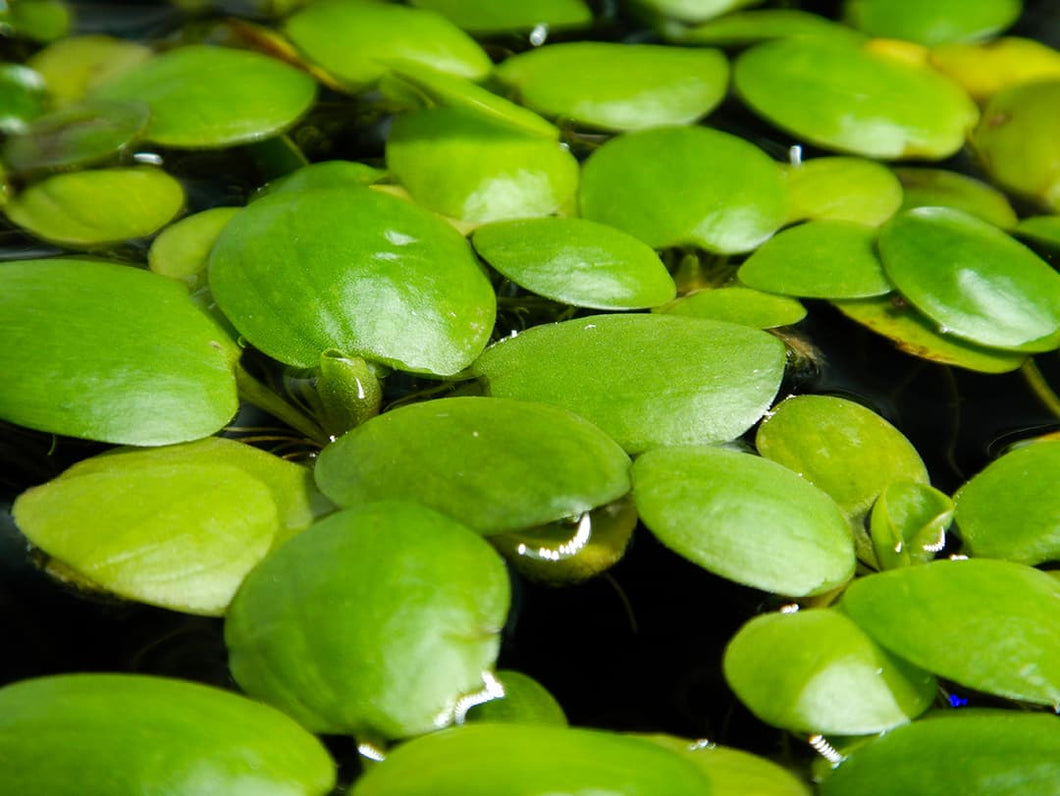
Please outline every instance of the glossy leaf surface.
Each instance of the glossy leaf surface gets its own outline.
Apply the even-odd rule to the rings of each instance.
[[[250,574],[232,604],[224,630],[234,679],[252,696],[278,706],[314,732],[366,734],[370,737],[399,738],[430,731],[451,722],[460,697],[483,688],[482,673],[494,665],[509,603],[508,577],[500,557],[477,534],[432,510],[410,503],[380,502],[332,514],[278,548]]]
[[[974,556],[1004,559],[1030,565],[1060,560],[1060,496],[1056,489],[1060,474],[1060,446],[1051,441],[1043,441],[1013,450],[997,459],[960,488],[955,497],[957,522],[967,553]]]
[[[769,40],[797,36],[861,36],[849,28],[816,14],[795,8],[769,8],[760,10],[738,11],[685,28],[674,27],[663,30],[668,40],[681,44],[726,47],[746,46]]]
[[[315,99],[316,85],[309,75],[286,64],[255,52],[203,45],[190,45],[171,50],[122,73],[100,86],[92,95],[105,99],[142,101],[149,105],[152,114],[146,136],[154,142],[168,146],[193,148],[218,147],[264,139],[292,125],[310,106]]]
[[[1060,209],[1060,161],[1055,144],[1060,128],[1060,115],[1056,111],[1060,98],[1060,79],[1053,78],[1045,81],[1022,83],[998,91],[985,106],[981,121],[972,133],[970,141],[989,176],[1003,187],[1034,200],[1053,211]]]
[[[442,72],[473,80],[483,79],[493,66],[488,55],[465,33],[444,17],[433,11],[365,0],[320,0],[290,16],[285,23],[285,33],[306,55],[352,89],[360,90],[375,82],[384,75],[389,65],[412,61]]]
[[[551,45],[517,55],[503,62],[496,71],[497,78],[517,94],[522,102],[546,116],[557,117],[582,125],[609,130],[635,130],[666,125],[690,124],[710,112],[724,98],[730,73],[723,53],[707,49],[685,49],[660,45],[633,45],[605,42],[571,42]]]
[[[316,478],[325,494],[342,506],[354,506],[377,500],[408,500],[426,505],[485,535],[522,529],[581,514],[623,496],[629,489],[629,459],[618,444],[585,420],[559,407],[497,398],[458,397],[413,404],[388,412],[354,429],[322,452],[316,466]]]
[[[192,440],[213,434],[228,422],[238,407],[232,369],[239,351],[221,330],[191,303],[184,287],[162,277],[133,268],[106,263],[67,259],[6,263],[0,271],[0,324],[6,344],[0,352],[0,370],[12,375],[0,390],[0,416],[9,422],[49,432],[124,444],[157,445]],[[165,356],[159,356],[160,341],[164,341]]]
[[[637,239],[614,228],[583,219],[544,218],[499,222],[478,228],[471,237],[475,249],[495,270],[522,287],[537,294],[572,305],[600,309],[636,309],[661,305],[674,297],[675,285],[664,265],[652,249]]]
[[[351,796],[435,796],[460,793],[466,796],[494,796],[499,793],[538,796],[563,793],[606,794],[610,796],[634,796],[664,792],[669,796],[701,796],[710,789],[698,768],[678,754],[645,740],[597,730],[511,724],[475,724],[417,738],[394,750],[383,764],[374,767],[354,785]]]
[[[784,173],[791,200],[789,220],[824,219],[853,222],[877,226],[892,216],[901,206],[903,193],[901,184],[890,169],[874,161],[851,157],[823,157],[809,160],[787,168]]]
[[[4,786],[18,793],[73,793],[87,790],[100,796],[161,796],[165,794],[230,794],[234,796],[325,796],[335,785],[335,766],[323,744],[279,711],[232,693],[186,681],[136,675],[76,674],[26,680],[0,688],[0,759],[4,760]]]
[[[970,688],[992,694],[1050,706],[1060,705],[1060,637],[1055,633],[1060,582],[1042,572],[1023,565],[988,559],[939,560],[920,566],[897,569],[859,579],[849,587],[839,606],[882,646],[929,671]]]
[[[691,741],[667,735],[647,735],[641,737],[676,751],[698,767],[710,783],[712,796],[810,796],[810,789],[794,775],[783,767],[765,758],[738,749],[700,741]]]
[[[43,80],[39,74],[29,67],[14,63],[0,63],[0,132],[7,134],[17,134],[23,132],[31,122],[44,111],[46,102]]]
[[[461,220],[478,223],[507,219],[551,215],[572,205],[578,182],[578,162],[558,141],[522,131],[505,122],[498,122],[466,108],[438,107],[405,115],[395,121],[386,146],[386,165],[416,201],[432,210]]]
[[[962,85],[975,100],[983,102],[1003,88],[1020,83],[1041,81],[1060,78],[1060,52],[1041,42],[1022,37],[1002,37],[983,42],[947,44],[934,47],[929,51],[929,61],[934,67]]]
[[[149,269],[158,274],[183,281],[190,286],[197,286],[204,280],[210,252],[221,232],[230,220],[241,211],[238,207],[216,207],[186,217],[167,227],[155,238],[148,252]]]
[[[592,20],[592,11],[583,0],[527,0],[518,4],[498,3],[493,0],[413,0],[412,5],[440,13],[464,30],[477,34],[530,30],[539,25],[552,29],[562,29],[587,26]]]
[[[978,794],[982,796],[1018,796],[1029,793],[1054,793],[1060,774],[1060,726],[1055,716],[998,710],[964,710],[934,714],[921,721],[899,728],[854,751],[820,786],[821,796],[882,796],[899,793],[909,796],[948,796],[955,793]]]
[[[546,688],[530,676],[514,670],[499,670],[495,676],[504,691],[504,696],[478,705],[469,710],[467,716],[468,721],[483,722],[496,722],[566,726],[567,719],[561,706]]]
[[[789,297],[775,295],[736,285],[715,289],[701,290],[690,294],[658,310],[662,313],[735,323],[764,329],[795,324],[805,317],[807,311],[800,302]]]
[[[888,277],[915,307],[938,324],[943,332],[985,346],[1033,352],[1050,350],[1060,345],[1060,278],[1047,263],[994,226],[962,212],[944,208],[919,208],[899,214],[881,230],[878,247]]]
[[[920,358],[984,373],[1004,373],[1018,369],[1026,358],[1026,354],[982,347],[940,332],[938,326],[895,293],[875,298],[834,301],[834,305],[845,315],[873,331],[894,341],[898,348]]]
[[[740,435],[761,417],[777,392],[784,367],[784,344],[764,332],[731,324],[656,314],[652,315],[601,315],[535,328],[490,347],[472,366],[472,372],[482,380],[489,395],[560,405],[586,418],[617,440],[629,453],[639,452],[655,446],[729,441]]]
[[[837,505],[826,494],[784,467],[754,455],[704,446],[651,449],[637,458],[633,466],[634,500],[643,522],[664,545],[715,574],[763,590],[793,597],[828,592],[846,582],[854,572],[854,550],[850,531]]]
[[[466,366],[483,348],[494,323],[495,301],[488,279],[465,240],[442,220],[406,201],[364,188],[352,187],[276,193],[253,203],[228,223],[215,245],[210,258],[209,281],[218,305],[246,338],[273,358],[298,367],[316,367],[321,352],[332,349],[410,371],[452,374]]]
[[[778,166],[759,148],[724,132],[698,127],[645,130],[616,137],[597,149],[584,164],[580,195],[581,214],[587,218],[622,229],[656,248],[688,244],[695,244],[711,252],[732,253],[751,251],[779,229],[787,214],[787,197]]]
[[[755,617],[745,624],[730,641],[723,658],[726,681],[743,703],[763,721],[788,730],[827,734],[858,735],[880,732],[908,722],[929,708],[937,693],[934,677],[889,654],[874,643],[853,621],[833,609],[802,610],[792,614],[774,613]]]
[[[639,0],[638,5],[647,10],[657,15],[674,18],[687,22],[701,22],[727,13],[745,7],[759,4],[763,0]]]
[[[904,167],[893,170],[901,182],[903,193],[902,209],[906,210],[918,207],[947,207],[968,213],[1004,229],[1014,226],[1017,222],[1017,216],[1004,194],[986,183],[960,173],[940,169]]]
[[[843,16],[849,24],[873,37],[902,39],[930,45],[987,38],[1000,32],[1015,22],[1022,9],[1022,0],[936,0],[930,3],[919,3],[914,0],[844,0]]]
[[[875,252],[876,231],[874,227],[843,221],[823,221],[808,222],[782,231],[758,248],[739,268],[738,277],[744,285],[760,290],[792,296],[811,298],[860,298],[886,294],[893,289]]]
[[[1045,215],[1043,216],[1032,216],[1024,219],[1011,231],[1015,235],[1045,248],[1055,250],[1060,248],[1060,215]]]
[[[74,246],[91,246],[150,235],[174,218],[184,205],[185,197],[181,184],[162,170],[147,166],[79,171],[53,175],[33,184],[9,202],[4,211],[12,222],[43,239]]]
[[[873,158],[892,159],[906,157],[942,159],[956,152],[979,116],[975,105],[957,85],[933,71],[876,53],[838,37],[797,37],[760,44],[745,52],[734,66],[734,85],[741,98],[756,112],[783,130],[820,146]]]
[[[783,401],[760,426],[754,441],[760,454],[793,470],[828,494],[852,517],[863,515],[889,483],[897,479],[927,482],[928,475],[923,462],[912,444],[892,425],[868,408],[847,399],[822,395],[799,395]]]
[[[151,49],[138,43],[102,34],[90,34],[61,39],[35,53],[27,62],[44,78],[49,95],[57,108],[83,100],[99,85],[125,71],[133,69],[153,56]]]
[[[3,146],[3,160],[13,171],[24,172],[46,169],[59,169],[87,165],[116,156],[143,132],[149,120],[149,111],[146,105],[132,102],[95,101],[69,106],[38,117],[20,134],[9,138]]]
[[[366,186],[379,182],[386,177],[386,172],[363,163],[352,161],[335,160],[314,163],[302,167],[288,175],[269,182],[258,191],[252,199],[257,199],[267,195],[282,191],[301,191],[316,188],[330,188]]]

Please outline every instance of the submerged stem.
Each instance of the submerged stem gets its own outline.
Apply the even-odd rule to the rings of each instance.
[[[300,410],[282,398],[269,388],[246,371],[241,364],[237,364],[235,370],[237,386],[240,397],[249,403],[267,412],[322,446],[327,445],[331,440],[319,424]]]
[[[1042,404],[1055,416],[1060,418],[1060,399],[1048,383],[1033,358],[1029,357],[1020,368],[1021,373],[1030,388]]]

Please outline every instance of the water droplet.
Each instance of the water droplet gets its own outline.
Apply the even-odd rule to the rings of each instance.
[[[549,28],[547,24],[541,23],[534,26],[529,35],[529,41],[532,46],[538,47],[544,44],[547,39],[549,32]]]

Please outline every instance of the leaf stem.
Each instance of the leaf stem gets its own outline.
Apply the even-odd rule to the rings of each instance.
[[[1060,399],[1048,383],[1033,358],[1029,356],[1019,370],[1032,391],[1043,405],[1055,416],[1060,418]]]
[[[237,386],[240,397],[249,403],[267,412],[320,445],[325,447],[331,440],[319,424],[293,405],[283,399],[264,384],[248,373],[241,364],[237,364],[235,370]]]

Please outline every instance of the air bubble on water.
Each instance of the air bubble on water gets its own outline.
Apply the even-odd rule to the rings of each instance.
[[[952,554],[948,559],[954,561],[963,560],[968,560],[968,556],[961,554]]]
[[[790,603],[784,605],[779,609],[781,614],[792,614],[797,613],[800,609],[799,603]]]
[[[705,738],[692,740],[687,747],[688,751],[697,751],[705,749],[713,749],[717,747],[716,744]]]
[[[529,41],[532,46],[538,47],[544,44],[547,39],[549,32],[549,28],[547,24],[541,23],[534,26],[534,27],[529,34]]]
[[[802,146],[797,144],[790,147],[788,153],[791,166],[797,167],[802,165]]]
[[[133,155],[133,160],[138,163],[143,163],[158,166],[163,166],[163,159],[159,154],[150,152],[138,152]]]

